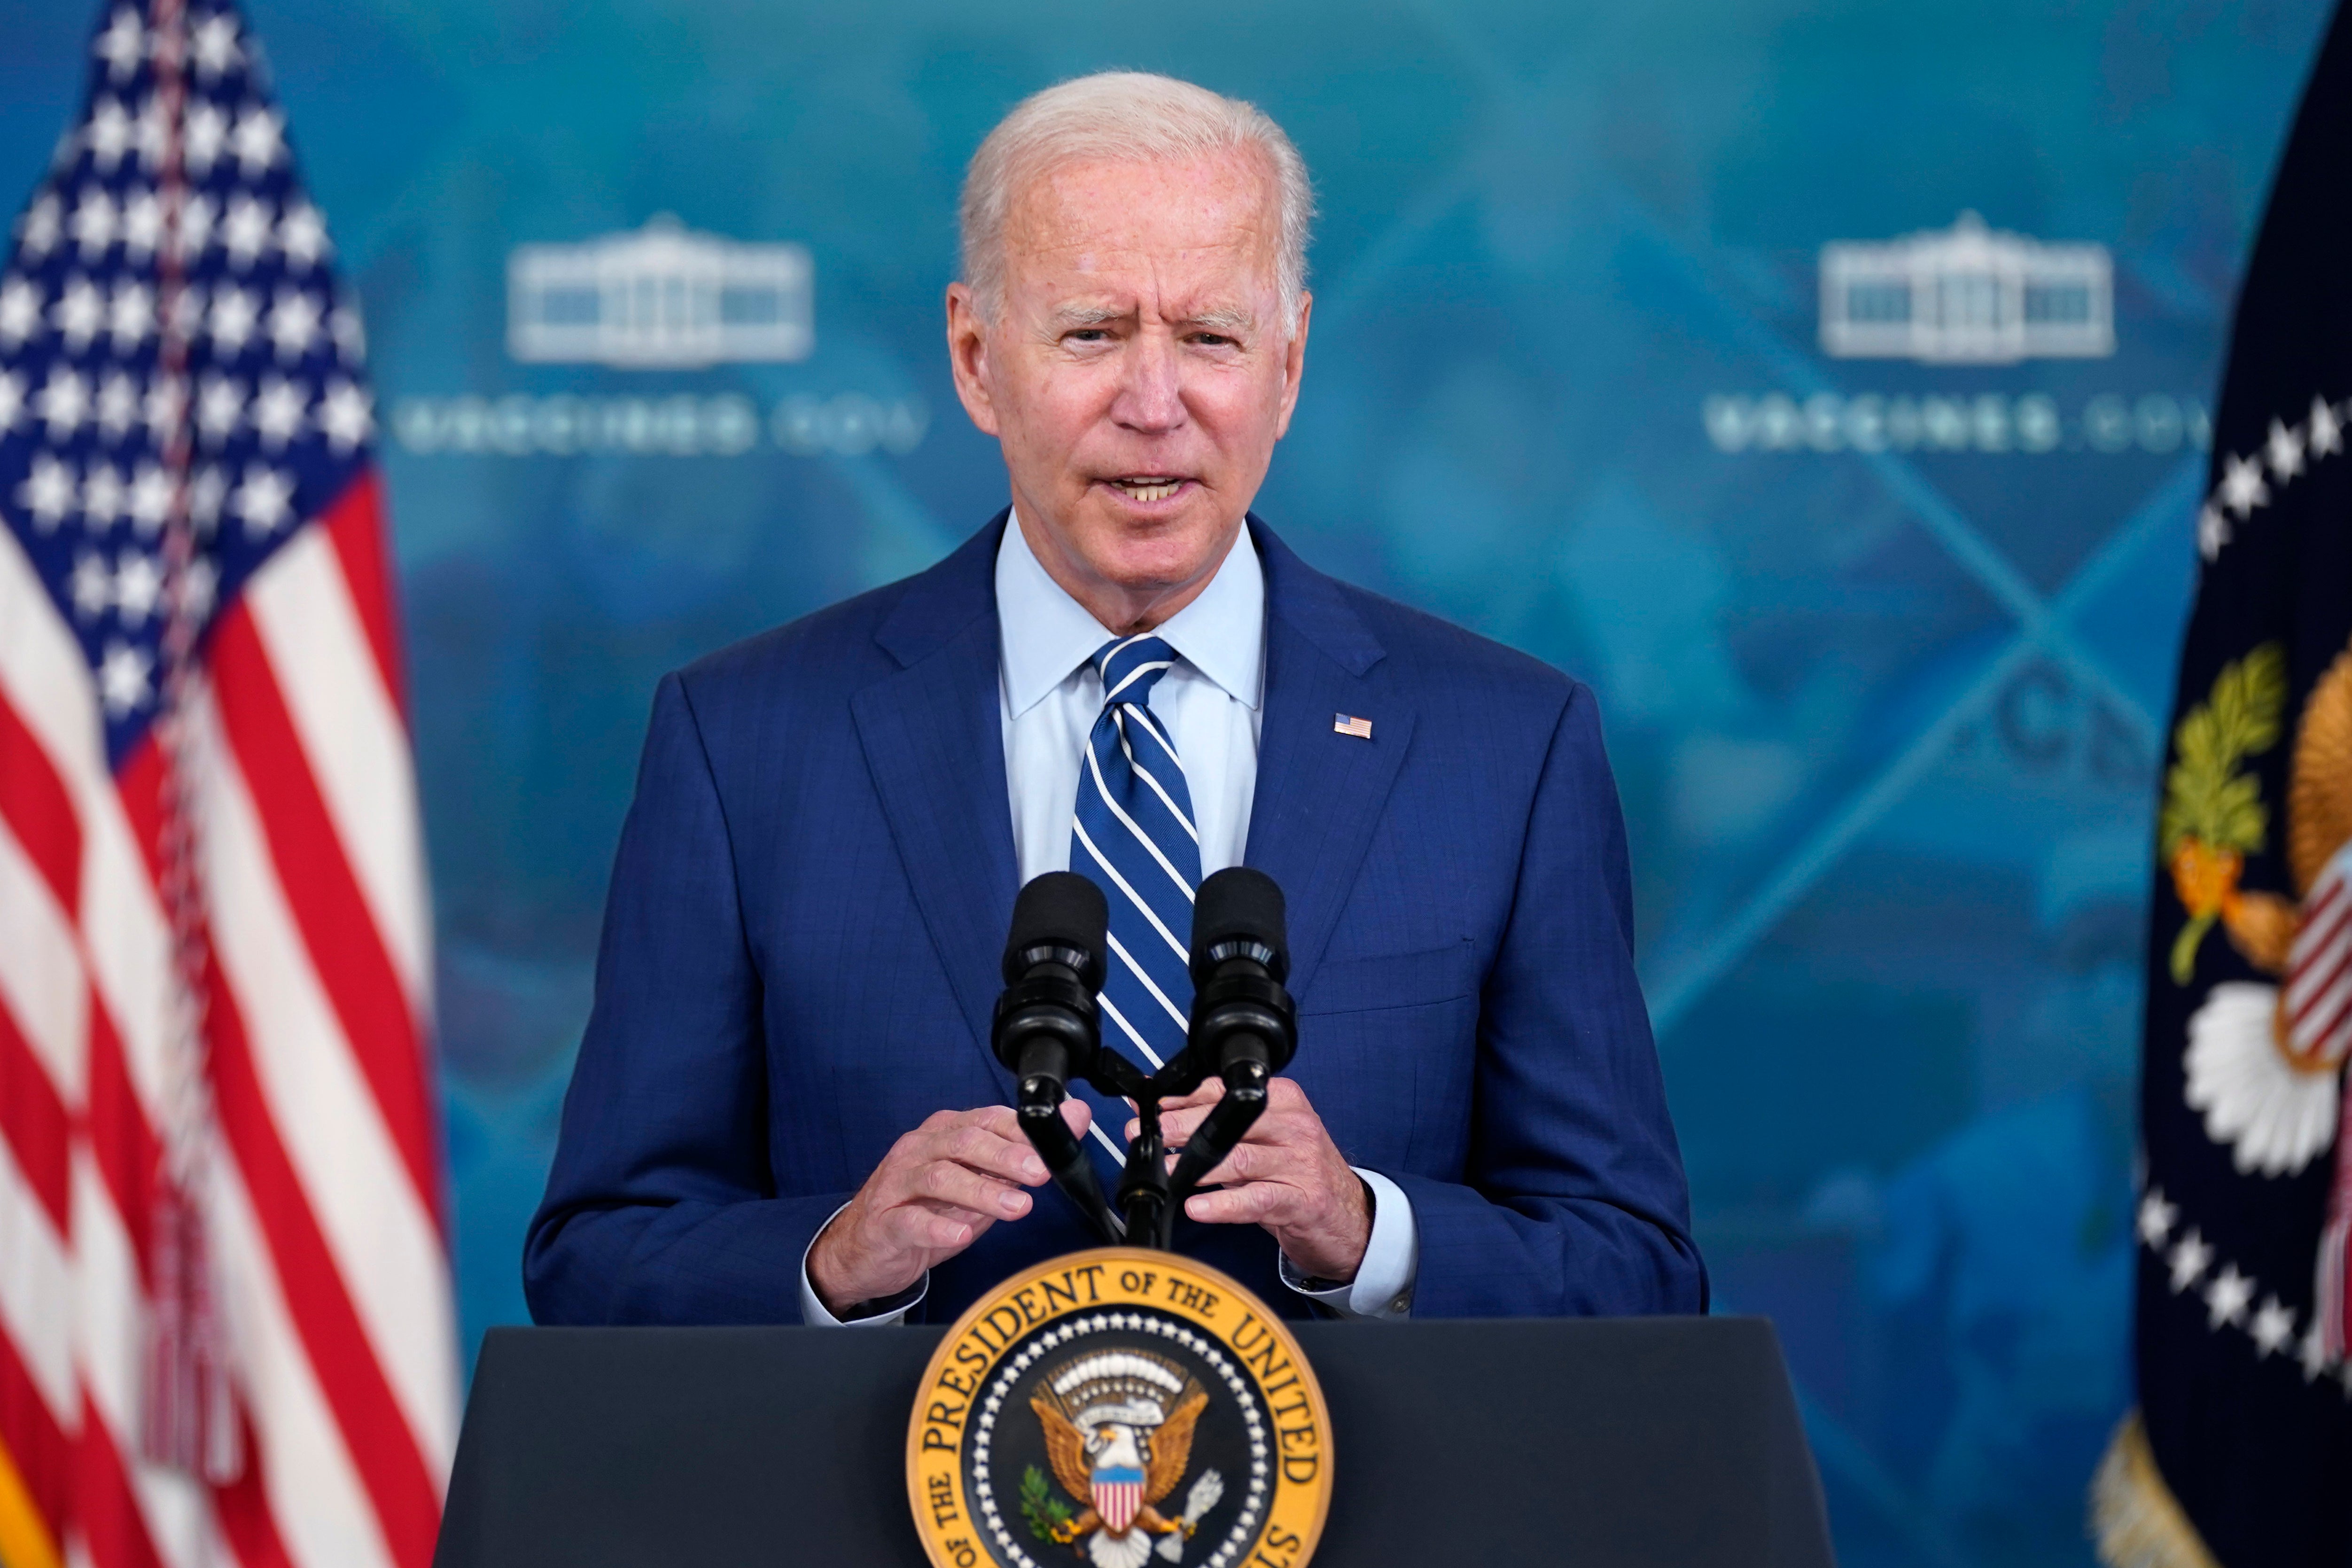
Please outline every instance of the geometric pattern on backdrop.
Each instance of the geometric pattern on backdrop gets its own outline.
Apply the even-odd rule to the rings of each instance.
[[[295,1564],[295,1568],[425,1568],[455,1439],[457,1388],[439,1146],[428,1071],[430,930],[361,331],[295,167],[256,44],[231,5],[160,0],[104,9],[93,36],[84,110],[17,222],[0,279],[0,1560],[16,1568]]]
[[[2352,20],[2338,11],[2305,90],[2240,298],[2197,538],[2204,569],[2182,654],[2160,804],[2145,1016],[2136,1329],[2139,1406],[2120,1427],[2092,1489],[2102,1555],[2116,1568],[2342,1563],[2352,1547],[2352,1365],[2343,1358],[2343,1224],[2351,1217],[2352,1141],[2340,1134],[2352,992],[2345,873],[2352,843],[2352,305],[2342,284],[2352,233],[2339,194],[2352,175]]]

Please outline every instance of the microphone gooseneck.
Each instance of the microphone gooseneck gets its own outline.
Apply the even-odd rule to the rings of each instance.
[[[1040,875],[1018,894],[1002,967],[1005,986],[996,1005],[992,1033],[992,1051],[1018,1081],[1017,1111],[1024,1131],[1056,1182],[1079,1205],[1108,1242],[1120,1239],[1120,1229],[1105,1203],[1090,1162],[1059,1111],[1070,1081],[1095,1075],[1101,1053],[1097,993],[1103,978],[1108,920],[1105,897],[1093,882],[1072,872]]]

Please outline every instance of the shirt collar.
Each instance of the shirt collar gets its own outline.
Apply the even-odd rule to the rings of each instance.
[[[1004,694],[1012,715],[1024,714],[1087,660],[1114,635],[1051,578],[1028,546],[1016,515],[1009,517],[994,568]],[[1156,630],[1185,661],[1244,706],[1255,710],[1263,697],[1265,578],[1245,525],[1221,566],[1196,598]]]

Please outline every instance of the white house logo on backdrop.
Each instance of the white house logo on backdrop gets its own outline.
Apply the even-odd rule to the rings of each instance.
[[[509,259],[509,347],[513,359],[529,363],[590,363],[631,369],[692,369],[724,362],[793,362],[807,358],[814,348],[812,258],[796,244],[748,244],[688,229],[665,214],[635,231],[612,234],[584,243],[525,245],[514,248]]]
[[[2095,244],[2048,244],[2017,234],[1990,229],[1974,212],[1965,212],[1948,230],[1921,232],[1882,243],[1832,241],[1820,255],[1820,336],[1824,352],[1839,358],[1902,358],[1941,364],[2005,364],[2035,358],[2101,358],[2115,353],[2113,263],[2106,247]]]

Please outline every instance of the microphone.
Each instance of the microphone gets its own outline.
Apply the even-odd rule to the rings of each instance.
[[[1059,1186],[1074,1199],[1108,1242],[1117,1243],[1124,1234],[1105,1202],[1090,1162],[1058,1110],[1072,1079],[1085,1079],[1096,1070],[1101,1051],[1097,995],[1104,978],[1108,912],[1104,896],[1093,881],[1071,872],[1050,872],[1031,880],[1017,896],[1001,971],[1006,984],[992,1015],[992,1050],[1018,1080],[1017,1113],[1024,1131]]]
[[[1194,1132],[1170,1179],[1177,1204],[1236,1145],[1265,1107],[1268,1083],[1294,1057],[1297,1041],[1295,1006],[1283,984],[1288,970],[1284,896],[1271,878],[1253,868],[1235,866],[1204,879],[1196,893],[1191,966],[1195,990],[1184,1064],[1171,1092],[1188,1093],[1212,1074],[1224,1081],[1225,1095]]]

